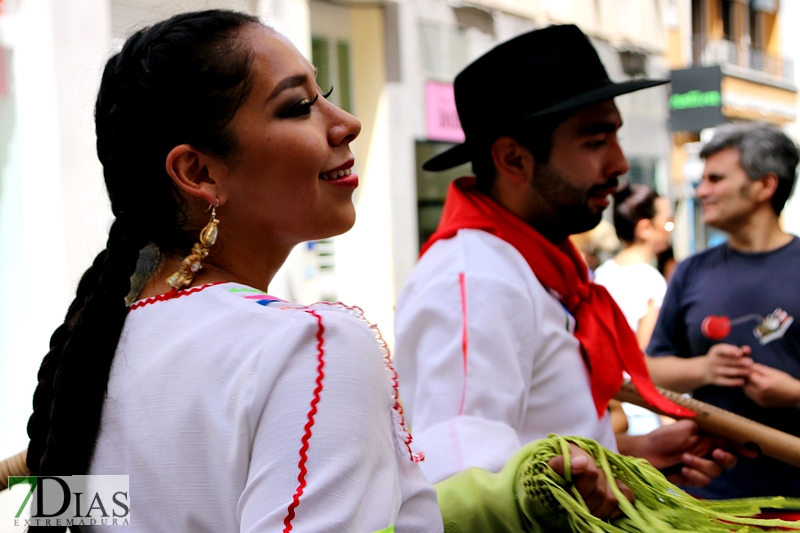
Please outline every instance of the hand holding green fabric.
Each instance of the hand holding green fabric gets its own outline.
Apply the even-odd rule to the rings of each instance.
[[[530,443],[511,458],[501,472],[494,474],[478,468],[468,469],[436,485],[445,533],[494,532],[545,532],[606,533],[657,532],[674,533],[752,532],[771,527],[788,527],[800,529],[800,524],[774,520],[750,519],[763,508],[800,508],[800,499],[764,498],[721,501],[696,500],[667,481],[661,473],[644,460],[623,456],[609,451],[587,438],[551,436],[547,439]],[[569,451],[570,442],[594,458],[594,463],[588,465],[578,458],[573,470]],[[595,464],[605,475],[587,483],[579,472],[591,471]],[[559,468],[563,460],[563,477],[554,468]],[[613,495],[615,504],[611,503],[608,491]],[[628,487],[635,497],[631,502]],[[615,505],[619,506],[620,513],[615,511]]]

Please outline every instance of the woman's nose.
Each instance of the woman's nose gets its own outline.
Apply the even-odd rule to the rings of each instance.
[[[331,103],[329,103],[329,108],[330,112],[328,137],[330,145],[336,146],[353,141],[359,134],[361,130],[361,123],[356,117]]]

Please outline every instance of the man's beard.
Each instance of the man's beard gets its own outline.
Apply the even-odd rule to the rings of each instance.
[[[606,183],[598,186],[594,186],[587,191],[582,191],[573,185],[565,178],[547,164],[536,164],[535,168],[536,179],[533,180],[533,186],[542,198],[555,207],[556,219],[562,233],[566,236],[587,231],[597,226],[602,218],[602,209],[595,214],[589,205],[589,197],[597,190],[617,186],[618,180],[616,176]]]

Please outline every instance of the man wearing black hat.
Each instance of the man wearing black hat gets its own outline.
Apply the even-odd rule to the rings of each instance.
[[[613,97],[667,82],[659,79],[612,83],[591,43],[575,25],[532,31],[498,46],[460,72],[454,83],[456,104],[467,141],[428,161],[423,168],[436,171],[472,161],[476,178],[462,178],[451,184],[438,230],[423,247],[421,259],[397,302],[396,361],[402,396],[417,446],[426,453],[424,471],[433,483],[472,465],[497,471],[522,444],[555,433],[593,438],[608,448],[646,458],[659,468],[684,463],[672,480],[682,484],[703,485],[736,460],[731,454],[717,449],[692,421],[682,421],[641,437],[614,437],[606,407],[621,385],[625,371],[649,402],[674,415],[688,414],[658,394],[652,384],[635,337],[622,314],[605,289],[589,282],[585,265],[567,237],[597,226],[621,175],[629,168],[616,136],[622,122]]]

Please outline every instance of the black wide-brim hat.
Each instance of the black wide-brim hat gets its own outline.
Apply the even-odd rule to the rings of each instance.
[[[555,25],[521,35],[499,45],[469,65],[456,76],[454,84],[455,100],[459,118],[466,138],[464,142],[428,160],[422,168],[432,171],[444,170],[472,160],[475,147],[482,140],[490,140],[514,128],[519,129],[525,122],[611,99],[620,95],[666,83],[670,80],[639,79],[616,83],[610,79],[596,51],[585,34],[576,25]]]

